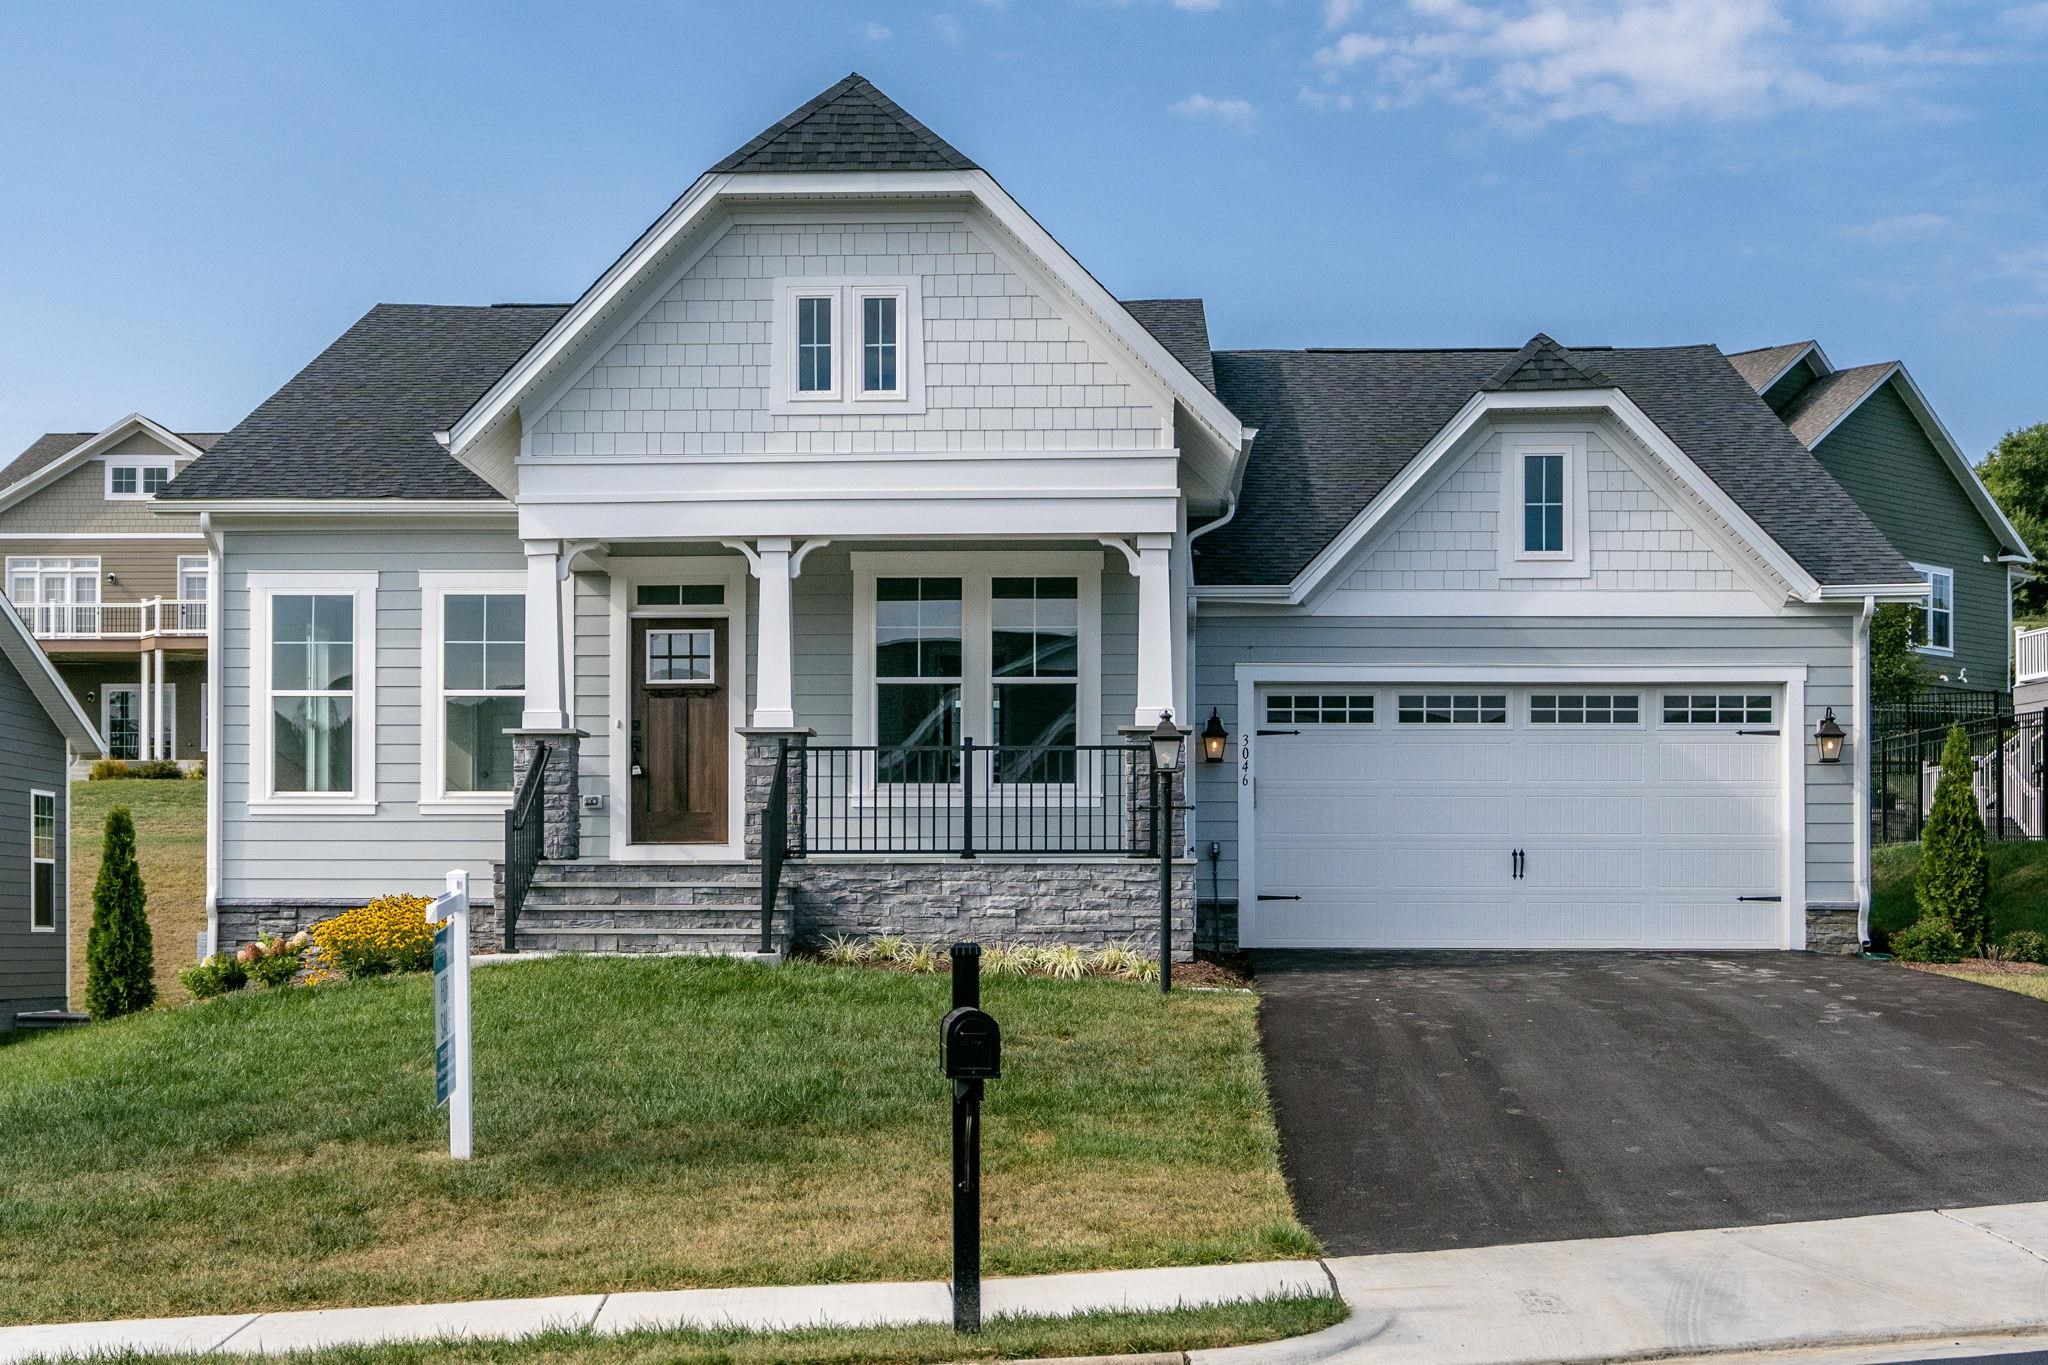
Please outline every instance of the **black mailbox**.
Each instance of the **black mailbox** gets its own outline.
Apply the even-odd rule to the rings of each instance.
[[[941,1059],[943,1076],[953,1080],[1000,1079],[1001,1041],[999,1026],[993,1017],[975,1006],[956,1007],[943,1017],[941,1036]]]

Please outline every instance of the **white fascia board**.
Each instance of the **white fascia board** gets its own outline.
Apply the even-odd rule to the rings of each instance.
[[[1832,373],[1833,368],[1816,341],[1809,341],[1776,372],[1756,388],[1756,393],[1760,396],[1778,383],[1800,363],[1811,358],[1819,377]]]
[[[4,618],[4,625],[0,625],[0,652],[4,652],[75,753],[88,753],[105,756],[107,748],[99,733],[55,668],[49,657],[28,632],[26,625],[11,608],[0,606],[0,618]]]
[[[719,502],[602,504],[521,502],[518,532],[521,539],[615,542],[720,541],[770,536],[801,538],[939,540],[950,538],[996,539],[1085,539],[1142,534],[1173,535],[1179,524],[1178,499],[1140,490],[1082,496],[1016,490],[1001,497],[954,495],[909,502],[894,496],[863,500],[837,495]]]
[[[255,518],[281,519],[332,518],[354,521],[379,518],[413,521],[418,519],[511,522],[516,513],[511,502],[500,499],[332,499],[251,498],[243,499],[182,499],[167,505],[152,503],[152,509],[165,513],[196,513],[211,516],[216,524]]]
[[[1521,619],[1634,618],[1675,619],[1777,618],[1798,604],[1773,603],[1750,591],[1621,591],[1336,589],[1315,599],[1314,616],[1353,619],[1398,618]],[[1242,599],[1216,600],[1204,597],[1203,616],[1248,616],[1287,611],[1283,605]]]
[[[83,441],[48,464],[0,491],[0,511],[8,508],[129,436],[140,433],[148,435],[168,447],[171,460],[194,460],[205,452],[141,413],[131,413],[105,429]]]
[[[1924,600],[1930,592],[1930,586],[1926,580],[1916,580],[1911,583],[1860,585],[1822,585],[1814,599],[1821,602],[1860,602],[1867,598],[1885,602],[1918,602]]]
[[[1903,364],[1898,364],[1888,380],[1898,385],[1902,397],[1930,439],[1961,483],[1982,517],[2006,547],[2019,552],[2020,558],[2008,562],[2032,563],[2034,559],[2032,551],[1999,506]]]

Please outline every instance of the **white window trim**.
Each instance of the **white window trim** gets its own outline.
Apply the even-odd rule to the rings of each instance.
[[[1948,644],[1945,648],[1929,644],[1916,644],[1911,647],[1920,654],[1946,658],[1955,656],[1957,609],[1954,571],[1950,568],[1913,562],[1910,566],[1929,582],[1930,590],[1926,600],[1913,606],[1922,618],[1922,628],[1931,640],[1931,620],[1933,613],[1933,580],[1937,575],[1946,579],[1948,584]]]
[[[1505,579],[1557,579],[1589,577],[1591,573],[1587,459],[1588,435],[1583,429],[1517,428],[1501,432],[1501,519],[1498,536],[1498,574]],[[1524,550],[1524,457],[1543,454],[1564,456],[1564,547],[1560,552]]]
[[[148,501],[156,495],[143,491],[143,469],[156,468],[166,472],[167,482],[176,475],[176,462],[169,457],[131,456],[111,456],[102,458],[104,495],[108,501]],[[118,468],[136,470],[137,490],[131,493],[119,493],[114,490],[114,471]]]
[[[100,687],[100,732],[108,741],[111,749],[111,702],[116,693],[130,693],[136,695],[135,710],[139,727],[142,686],[138,683],[112,683]],[[175,756],[177,751],[176,704],[177,684],[166,683],[163,688],[164,704],[162,708],[165,733],[160,736],[168,746],[167,756]],[[143,736],[138,728],[138,745]],[[138,758],[125,761],[142,761]]]
[[[66,888],[55,872],[60,861],[56,849],[65,836],[57,825],[62,818],[57,792],[32,788],[29,793],[28,850],[29,854],[28,917],[30,933],[58,933],[65,910]],[[47,798],[51,804],[53,820],[52,837],[52,855],[48,858],[38,858],[35,853],[35,815],[37,798]],[[52,866],[51,924],[37,925],[35,915],[35,869],[42,864]]]
[[[920,414],[926,410],[921,285],[918,277],[835,276],[778,278],[774,282],[774,317],[771,326],[771,411],[783,414],[851,413]],[[796,390],[797,298],[831,296],[833,300],[833,389],[824,392],[800,393]],[[884,295],[897,298],[898,389],[885,392],[863,392],[860,387],[862,360],[861,299]]]
[[[251,693],[254,731],[250,764],[248,811],[253,816],[321,815],[367,817],[377,814],[376,732],[377,606],[378,573],[368,572],[250,572],[247,577],[251,600]],[[273,716],[271,697],[271,640],[272,602],[275,597],[310,594],[353,597],[355,699],[352,709],[352,772],[356,786],[352,793],[279,793],[274,789]]]
[[[1101,708],[1101,554],[1083,551],[1011,552],[856,552],[851,556],[855,581],[852,714],[855,745],[874,745],[877,726],[875,675],[876,579],[883,577],[959,578],[962,584],[961,731],[979,744],[993,743],[992,580],[997,577],[1074,577],[1077,581],[1077,744],[1103,744]]]
[[[513,801],[514,792],[448,792],[446,780],[444,672],[445,668],[444,627],[446,598],[451,595],[507,595],[525,599],[527,582],[524,570],[496,571],[421,571],[418,576],[422,598],[422,626],[420,638],[421,682],[421,739],[418,811],[424,816],[472,816],[482,813],[503,813]]]

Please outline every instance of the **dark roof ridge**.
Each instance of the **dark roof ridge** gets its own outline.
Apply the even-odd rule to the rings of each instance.
[[[1516,390],[1550,390],[1572,388],[1599,388],[1611,386],[1611,381],[1600,371],[1579,362],[1577,356],[1545,333],[1539,332],[1479,387],[1485,392]]]
[[[854,71],[768,127],[709,169],[714,174],[762,170],[977,170],[976,164]],[[808,125],[817,125],[810,143],[802,144],[800,136]]]

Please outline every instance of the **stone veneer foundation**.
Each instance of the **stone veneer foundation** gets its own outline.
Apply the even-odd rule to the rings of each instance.
[[[1859,914],[1855,906],[1823,906],[1809,905],[1805,910],[1806,944],[1809,951],[1826,954],[1852,955],[1861,951],[1862,945],[1859,933]]]

